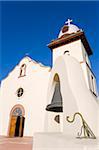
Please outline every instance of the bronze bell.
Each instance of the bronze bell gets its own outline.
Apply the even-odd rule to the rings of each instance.
[[[46,109],[47,111],[58,112],[63,112],[62,100],[62,96],[60,90],[60,82],[56,82],[55,89],[52,100],[51,104],[47,105]]]

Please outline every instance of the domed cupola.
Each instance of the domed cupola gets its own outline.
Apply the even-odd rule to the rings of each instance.
[[[50,42],[48,45],[48,46],[53,52],[53,65],[56,60],[56,58],[67,53],[68,51],[69,55],[70,55],[76,58],[81,62],[84,61],[80,58],[84,57],[81,55],[86,53],[87,56],[92,55],[92,51],[88,42],[84,33],[84,31],[75,25],[71,23],[73,21],[69,19],[68,20],[62,28],[59,33],[58,37]]]
[[[68,36],[69,35],[77,32],[81,30],[76,26],[77,25],[71,24],[72,20],[68,19],[68,21],[66,21],[64,26],[62,28],[59,34],[58,38],[63,38],[61,37]]]

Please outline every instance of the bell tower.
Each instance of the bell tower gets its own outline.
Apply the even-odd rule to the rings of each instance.
[[[65,23],[65,24],[61,29],[59,33],[58,38],[52,41],[48,45],[52,52],[52,56],[53,64],[53,66],[55,62],[58,57],[64,55],[68,55],[73,57],[80,63],[83,70],[85,79],[88,89],[92,92],[94,96],[97,96],[97,93],[96,80],[95,76],[91,68],[90,59],[89,61],[89,56],[92,55],[92,51],[84,33],[82,29],[78,28],[76,25],[72,24],[72,20],[68,19]]]

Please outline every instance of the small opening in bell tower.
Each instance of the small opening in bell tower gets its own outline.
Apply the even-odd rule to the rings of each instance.
[[[47,105],[46,109],[47,111],[56,112],[63,112],[63,106],[62,97],[60,89],[60,80],[58,74],[55,74],[54,79],[55,85],[54,92],[52,97],[51,104]]]
[[[63,54],[67,54],[70,55],[69,51],[67,50],[63,52],[65,53]]]

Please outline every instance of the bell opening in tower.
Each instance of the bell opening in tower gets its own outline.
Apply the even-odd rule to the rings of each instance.
[[[54,77],[55,86],[54,91],[51,102],[51,104],[48,104],[46,108],[47,111],[56,112],[63,112],[63,106],[62,101],[62,97],[60,89],[60,82],[58,74],[57,73]]]

